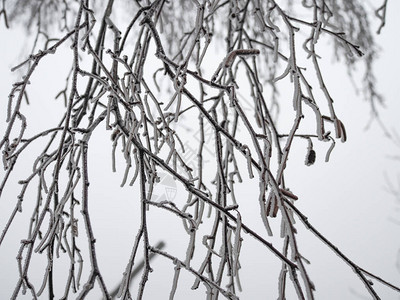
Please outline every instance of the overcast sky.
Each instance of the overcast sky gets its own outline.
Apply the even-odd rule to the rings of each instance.
[[[400,191],[400,161],[390,158],[400,154],[400,148],[391,140],[384,136],[383,131],[375,121],[366,131],[371,109],[361,96],[356,94],[343,66],[333,64],[329,57],[323,65],[325,76],[334,98],[337,112],[347,129],[348,141],[343,144],[339,142],[333,152],[329,163],[325,163],[323,158],[327,145],[318,146],[317,163],[311,167],[304,166],[304,160],[292,158],[289,162],[286,177],[291,189],[301,198],[296,204],[309,218],[311,223],[360,266],[400,286],[399,256],[400,242],[400,204],[395,197],[386,191],[387,183],[386,176]],[[98,234],[98,247],[107,279],[111,282],[121,274],[126,261],[119,258],[128,256],[135,232],[133,215],[134,206],[128,189],[123,189],[118,200],[113,195],[118,192],[122,172],[108,178],[104,188],[104,177],[91,181],[92,197],[99,199],[97,205],[92,207],[96,224],[95,229]],[[308,269],[316,287],[316,299],[370,299],[360,282],[350,268],[331,252],[298,222],[300,247],[306,258],[312,262]],[[377,40],[382,49],[375,67],[379,90],[385,96],[385,107],[379,107],[379,116],[391,133],[396,130],[400,133],[399,119],[400,115],[400,82],[398,74],[400,67],[399,51],[400,1],[390,0],[386,26]],[[28,131],[32,133],[44,128],[49,120],[58,121],[57,108],[60,103],[49,101],[62,87],[58,77],[53,75],[60,61],[49,59],[49,63],[38,70],[38,76],[33,79],[31,90],[32,94],[30,109],[32,113]],[[244,235],[247,245],[242,254],[242,282],[244,289],[242,299],[265,299],[259,292],[273,289],[272,295],[276,294],[276,284],[263,288],[269,279],[267,269],[281,268],[271,254],[266,254],[258,248],[252,246],[254,242],[249,236]],[[2,41],[0,67],[0,132],[4,132],[7,97],[16,75],[10,73],[10,67],[18,64],[27,46],[24,36],[17,30],[6,30],[0,25],[0,34]],[[26,231],[24,218],[18,217],[19,226],[13,228],[13,234],[7,237],[4,247],[0,248],[0,299],[8,299],[16,282],[16,250]],[[154,211],[153,218],[160,220],[153,225],[153,242],[166,239],[170,250],[185,253],[187,240],[172,232],[182,230],[174,219]],[[166,299],[171,285],[172,264],[158,258],[154,261],[155,271],[151,275],[150,286],[156,287],[148,292],[146,299]],[[0,225],[2,230],[9,214],[15,203],[18,185],[12,185],[0,200]],[[400,295],[376,283],[375,287],[383,299],[400,299]],[[28,174],[23,170],[31,165],[18,165],[13,178],[15,182]],[[94,174],[103,174],[110,171],[109,165],[97,164],[91,169]],[[92,154],[96,160],[110,159],[109,148]],[[304,157],[307,144],[295,143],[293,151]],[[249,186],[237,190],[238,197],[249,197]],[[204,292],[190,292],[193,299],[204,299]],[[183,299],[191,285],[178,291],[178,299]],[[104,143],[109,143],[109,138],[97,137],[100,149]],[[176,184],[177,194],[185,192],[183,188]],[[183,282],[193,278],[183,274]],[[248,219],[254,214],[249,206]],[[270,279],[276,283],[275,271]],[[127,210],[120,210],[121,204]],[[260,216],[256,211],[254,218]]]

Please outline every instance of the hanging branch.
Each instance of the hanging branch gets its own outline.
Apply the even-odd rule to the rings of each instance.
[[[337,56],[345,59],[350,68],[354,67],[359,56],[366,56],[366,78],[372,110],[381,99],[375,89],[372,69],[375,47],[365,7],[356,1],[304,1],[246,0],[224,1],[215,0],[137,1],[124,5],[116,1],[65,0],[33,2],[18,0],[8,7],[3,0],[0,15],[4,17],[6,27],[26,18],[28,28],[36,27],[31,55],[11,70],[26,74],[12,86],[6,111],[7,123],[0,145],[5,172],[0,184],[0,198],[5,189],[12,184],[14,170],[24,153],[29,153],[34,143],[41,145],[41,152],[31,160],[32,172],[24,175],[15,205],[0,236],[0,247],[4,246],[24,209],[31,206],[28,234],[22,239],[17,255],[18,280],[11,298],[15,299],[29,291],[34,300],[48,292],[49,299],[89,298],[97,287],[104,298],[143,299],[151,286],[151,259],[167,259],[172,262],[169,296],[172,300],[181,288],[180,275],[186,271],[193,276],[192,290],[204,285],[207,299],[238,299],[246,288],[239,279],[240,267],[247,262],[240,251],[250,237],[282,264],[275,283],[279,299],[290,297],[289,291],[295,291],[298,299],[314,299],[317,287],[310,274],[297,231],[303,225],[343,260],[359,278],[374,299],[380,297],[371,282],[375,280],[400,293],[399,288],[355,263],[314,227],[296,205],[302,198],[285,178],[295,142],[304,141],[305,164],[311,167],[319,156],[316,144],[328,142],[330,146],[325,156],[328,161],[337,140],[346,141],[346,128],[335,109],[335,92],[330,90],[321,65],[320,42],[333,41]],[[110,134],[112,172],[122,172],[121,187],[131,190],[132,200],[140,216],[131,251],[117,289],[109,292],[96,248],[95,225],[98,221],[90,211],[96,204],[90,196],[89,183],[96,175],[91,164],[92,152],[108,145],[96,145],[96,137]],[[27,137],[30,115],[22,100],[28,99],[30,82],[48,56],[54,55],[63,60],[60,49],[69,43],[72,58],[65,85],[55,98],[64,97],[64,111],[59,123]],[[183,224],[183,238],[188,240],[185,254],[179,256],[167,240],[152,247],[154,217],[151,210],[159,210]],[[290,109],[281,112],[291,117],[290,129],[283,132],[276,116],[285,100],[290,102]],[[64,254],[67,258],[69,270],[62,291],[58,290],[60,259]],[[33,256],[45,255],[46,260],[41,269],[42,281],[33,280]],[[157,195],[156,189],[163,186],[164,175],[185,188],[183,193],[165,185],[165,194]],[[380,22],[378,34],[385,24],[387,0],[374,12]],[[278,81],[292,94],[288,100],[278,96]],[[252,183],[259,185],[247,198],[238,193]],[[258,215],[264,228],[255,227],[249,217]],[[281,249],[271,243],[274,235],[282,241]],[[315,119],[315,126],[307,129],[305,119]],[[79,234],[83,230],[88,242],[81,245]],[[281,222],[280,232],[275,232],[272,222]],[[248,212],[254,200],[258,208],[257,212]],[[129,19],[120,18],[119,13],[126,13]],[[142,272],[137,284],[132,280]]]

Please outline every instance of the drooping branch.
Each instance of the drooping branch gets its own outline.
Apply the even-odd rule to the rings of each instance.
[[[117,18],[120,3],[112,0],[95,2],[66,0],[29,2],[20,0],[8,8],[3,0],[1,13],[7,26],[25,14],[29,26],[37,25],[31,56],[13,69],[24,72],[25,76],[12,87],[7,110],[7,126],[0,142],[5,173],[0,184],[0,195],[10,183],[15,168],[34,143],[43,145],[40,154],[32,160],[32,171],[20,181],[21,191],[0,237],[1,247],[27,200],[36,199],[30,217],[28,236],[22,240],[17,256],[19,276],[13,299],[28,289],[35,300],[47,290],[51,299],[57,297],[55,264],[64,252],[68,257],[69,269],[61,299],[67,299],[72,291],[81,299],[89,296],[97,280],[104,298],[143,298],[151,283],[150,258],[155,255],[172,261],[174,266],[170,299],[177,293],[182,269],[188,271],[194,277],[193,290],[203,283],[209,299],[217,299],[221,295],[228,299],[238,299],[243,288],[240,282],[239,271],[243,258],[241,251],[244,233],[254,238],[258,245],[267,248],[282,265],[276,276],[279,298],[284,299],[293,289],[299,299],[314,299],[315,286],[305,263],[297,232],[296,215],[303,225],[347,263],[358,276],[373,298],[380,298],[368,278],[372,278],[397,291],[400,289],[357,265],[338,249],[311,224],[295,203],[302,200],[286,179],[294,144],[298,140],[307,141],[305,165],[312,166],[318,154],[314,144],[328,142],[331,146],[326,154],[327,161],[337,138],[346,142],[346,129],[335,109],[334,92],[330,90],[320,63],[320,43],[333,39],[337,55],[353,66],[357,58],[349,55],[366,53],[367,65],[366,80],[372,103],[379,100],[372,73],[374,46],[364,6],[355,1],[315,0],[289,4],[281,1],[238,0],[234,1],[176,0],[135,1],[121,9],[129,12],[129,19]],[[96,174],[89,163],[93,149],[106,147],[96,145],[96,135],[109,133],[111,139],[112,171],[124,170],[120,185],[130,189],[140,218],[130,254],[117,291],[108,292],[96,249],[94,226],[96,220],[89,209],[95,205],[90,196],[89,183]],[[28,87],[39,66],[51,55],[59,55],[59,50],[70,41],[72,54],[71,69],[66,77],[66,84],[56,97],[63,96],[65,100],[64,114],[58,124],[26,138],[29,115],[23,103],[29,92]],[[181,222],[188,239],[186,253],[180,258],[172,247],[164,251],[151,246],[151,225],[156,222],[149,211],[157,209]],[[290,108],[284,111],[293,120],[285,131],[275,115],[285,99],[279,97],[277,88],[282,83],[290,93]],[[44,255],[46,259],[41,283],[38,288],[28,276],[33,255]],[[257,212],[264,229],[249,225],[247,203],[255,201]],[[88,242],[84,246],[88,251],[81,251],[78,245],[79,220],[83,221]],[[281,246],[272,245],[271,236],[278,235],[269,223],[280,221]],[[387,1],[375,11],[380,22],[379,33],[385,24]],[[258,186],[246,198],[236,192],[252,182]],[[163,174],[186,189],[183,193],[165,183]],[[315,119],[314,127],[301,132],[306,119]],[[60,39],[47,30],[55,24],[60,26]],[[86,283],[80,287],[82,272],[87,269],[89,273]],[[131,283],[141,267],[141,278],[134,288]],[[157,195],[156,189],[165,187],[165,193]],[[35,198],[30,196],[36,182]],[[137,262],[142,253],[143,264]],[[36,50],[43,43],[43,50]],[[367,44],[373,51],[366,51]]]

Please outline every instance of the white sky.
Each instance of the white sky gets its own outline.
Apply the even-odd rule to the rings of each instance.
[[[331,162],[325,163],[322,158],[327,145],[317,146],[317,163],[311,167],[305,167],[303,159],[290,158],[286,175],[286,179],[291,189],[301,199],[295,204],[309,217],[309,221],[357,264],[395,284],[400,285],[400,272],[396,267],[400,246],[400,203],[391,195],[385,191],[385,173],[400,190],[396,177],[400,175],[400,162],[388,157],[399,154],[400,148],[384,136],[376,121],[367,132],[365,127],[369,119],[369,106],[355,92],[342,66],[332,65],[329,57],[324,65],[326,80],[336,102],[336,111],[347,128],[348,140],[345,144],[338,142],[331,156]],[[128,256],[135,233],[134,198],[125,187],[118,199],[113,194],[118,192],[122,173],[111,174],[109,164],[92,166],[93,174],[110,174],[104,188],[104,178],[91,179],[91,197],[99,200],[90,207],[95,221],[95,232],[98,237],[97,247],[110,289],[123,271],[125,260],[120,258]],[[355,295],[364,295],[365,300],[370,298],[352,270],[298,223],[300,249],[304,256],[312,262],[307,268],[316,286],[316,299],[364,299]],[[400,132],[398,119],[400,110],[400,83],[398,73],[400,69],[399,50],[400,1],[389,0],[387,24],[376,42],[383,48],[375,66],[379,89],[386,98],[386,109],[380,109],[380,116],[390,130],[395,129]],[[271,295],[276,295],[276,272],[280,267],[275,258],[254,243],[250,236],[244,235],[245,245],[242,255],[242,283],[244,290],[241,299],[266,299],[259,291],[271,290]],[[65,83],[54,78],[54,69],[59,68],[56,58],[49,58],[50,62],[38,71],[38,76],[32,80],[31,107],[27,107],[32,113],[28,131],[35,132],[53,120],[54,125],[58,119],[56,107],[61,103],[50,100]],[[6,107],[8,93],[16,77],[9,72],[11,66],[16,65],[26,48],[23,35],[17,30],[5,30],[1,24],[0,35],[5,45],[1,46],[0,75],[0,106]],[[16,250],[26,231],[23,218],[19,216],[19,224],[7,238],[4,245],[0,250],[0,299],[9,299],[16,281]],[[175,230],[182,230],[172,216],[166,216],[155,211],[150,214],[159,220],[152,225],[152,240],[154,244],[161,239],[167,240],[169,249],[185,254],[187,241],[185,235],[174,234]],[[168,261],[159,258],[153,262],[155,271],[150,276],[149,286],[155,287],[147,292],[145,299],[165,299],[168,295],[172,279],[166,275],[173,273],[173,265]],[[0,225],[2,230],[19,192],[17,185],[12,185],[0,200]],[[99,149],[93,155],[93,161],[109,159],[109,148],[103,151],[103,143],[109,144],[109,138],[98,137]],[[203,287],[197,292],[190,291],[188,287],[182,287],[175,299],[185,299],[189,294],[192,299],[204,299]],[[376,283],[376,288],[383,299],[400,299],[400,295]],[[23,169],[32,165],[19,165],[13,178],[15,182],[28,174]],[[307,144],[299,141],[292,150],[304,157]],[[238,197],[249,198],[250,185],[237,191]],[[5,108],[0,114],[0,132],[4,132]],[[259,216],[258,212],[253,212],[249,203],[247,218]],[[181,274],[184,284],[189,277],[183,270]],[[178,185],[178,194],[185,191]],[[275,283],[267,287],[270,279]],[[45,99],[40,95],[46,90]],[[82,249],[86,240],[82,237]],[[271,276],[268,269],[275,270]]]

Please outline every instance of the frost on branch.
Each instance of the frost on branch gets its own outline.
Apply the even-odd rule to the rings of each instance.
[[[95,287],[100,289],[104,298],[142,299],[153,273],[152,256],[169,261],[172,272],[170,300],[177,294],[183,272],[193,277],[192,289],[202,288],[208,299],[238,299],[246,286],[241,284],[241,251],[250,237],[282,265],[275,284],[279,299],[284,299],[290,290],[295,291],[299,299],[313,299],[316,288],[307,271],[308,260],[301,254],[296,228],[303,225],[315,235],[352,268],[372,296],[378,298],[371,279],[399,291],[396,287],[358,266],[318,231],[295,205],[299,198],[284,178],[293,143],[307,140],[305,165],[312,166],[317,158],[314,143],[329,143],[328,159],[336,140],[346,141],[345,126],[335,111],[333,96],[319,63],[325,57],[318,51],[324,42],[333,42],[336,55],[352,67],[364,52],[369,99],[372,105],[381,100],[375,90],[371,66],[376,52],[365,6],[358,1],[315,1],[233,0],[129,1],[96,1],[96,7],[88,0],[29,1],[19,0],[12,3],[4,2],[0,14],[7,22],[24,24],[34,35],[32,51],[16,68],[25,75],[11,87],[8,101],[6,129],[0,143],[5,172],[0,186],[0,195],[11,182],[13,170],[23,153],[28,152],[33,143],[42,145],[41,152],[31,160],[32,171],[19,181],[20,189],[15,206],[0,237],[1,247],[12,224],[20,222],[16,215],[23,213],[26,201],[34,201],[28,231],[17,253],[18,278],[12,299],[28,291],[35,299],[47,291],[51,297],[66,299],[74,293],[80,300],[89,295]],[[91,196],[90,180],[98,175],[91,171],[90,156],[96,149],[96,134],[110,135],[110,170],[122,174],[121,187],[130,188],[135,207],[140,216],[125,270],[121,271],[118,290],[112,292],[101,267],[96,240],[95,220],[88,209],[96,205]],[[63,117],[45,130],[28,136],[29,109],[23,100],[28,99],[30,80],[50,54],[64,59],[59,52],[67,47],[70,54],[70,70],[66,75],[66,84],[56,96],[64,99]],[[150,213],[156,210],[178,219],[183,226],[183,239],[189,241],[183,255],[176,253],[166,240],[166,251],[155,246],[151,226],[157,222]],[[31,258],[43,255],[48,263],[43,268],[43,278],[39,284],[31,279]],[[67,257],[69,266],[64,266],[67,276],[62,291],[54,289],[59,276],[54,270],[60,256]],[[258,210],[256,214],[264,229],[255,228],[247,210],[254,201]],[[291,117],[292,123],[285,127],[276,122],[281,109]],[[256,196],[242,197],[245,186],[257,186]],[[300,132],[299,128],[308,119],[315,120],[314,126]],[[384,8],[379,8],[377,15],[384,25]],[[133,287],[129,284],[139,271],[141,275]],[[280,96],[279,89],[282,85],[290,96]],[[281,247],[272,244],[272,238],[279,241]],[[177,192],[178,184],[184,192]]]

